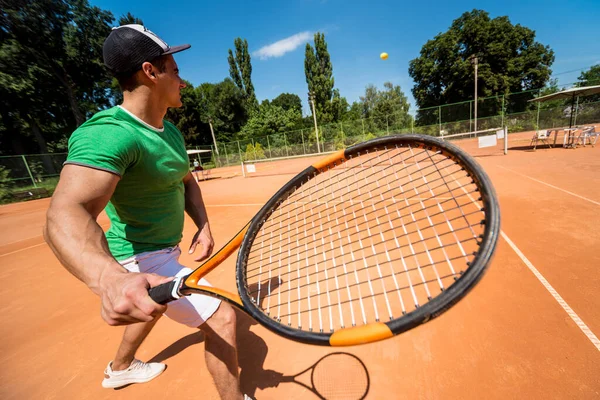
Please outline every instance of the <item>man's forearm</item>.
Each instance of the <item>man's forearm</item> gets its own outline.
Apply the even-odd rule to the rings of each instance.
[[[47,223],[43,230],[45,239],[65,268],[80,280],[84,282],[94,293],[99,294],[103,280],[114,275],[126,272],[111,255],[102,229],[95,220],[83,206],[75,204],[52,207],[47,213]]]
[[[187,213],[192,219],[199,230],[205,229],[209,229],[208,218],[206,210],[199,187],[192,178],[185,183],[185,209]]]

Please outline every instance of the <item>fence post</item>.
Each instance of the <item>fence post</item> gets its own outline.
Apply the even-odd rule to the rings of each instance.
[[[414,133],[414,122],[415,118],[411,118],[411,133]]]
[[[502,98],[501,115],[501,122],[502,122],[501,126],[504,127],[505,109],[505,95],[503,95]]]
[[[579,97],[580,96],[577,96],[575,112],[574,123],[575,127],[577,124],[578,109]]]
[[[363,138],[365,134],[364,127],[364,119],[361,119],[362,125],[362,132]]]
[[[272,158],[272,154],[270,146],[269,135],[267,135],[267,139],[269,154],[269,158]]]
[[[23,161],[25,165],[31,180],[34,187],[37,188],[37,186],[35,182],[35,180],[29,167],[28,164],[24,155],[21,155]]]
[[[229,165],[229,163],[227,151],[227,146],[224,146],[225,151],[226,161],[227,165]]]
[[[287,143],[287,139],[285,133],[283,134],[284,136],[284,144],[286,151],[286,156],[290,157],[289,156],[289,153]]]
[[[237,142],[239,155],[240,157],[240,161],[243,161],[243,157],[241,151],[239,140]]]
[[[388,115],[386,115],[386,131],[389,136],[389,126],[388,119]]]
[[[304,143],[303,134],[303,128],[301,131],[301,137],[303,149],[303,154],[306,154],[305,141]]]
[[[470,127],[469,130],[471,132],[473,131],[472,120],[472,102],[469,102],[470,107],[469,122]]]
[[[442,129],[441,128],[441,106],[438,106],[439,127],[439,131],[438,135],[440,134]]]

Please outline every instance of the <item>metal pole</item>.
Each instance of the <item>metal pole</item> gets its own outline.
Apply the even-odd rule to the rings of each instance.
[[[414,133],[414,118],[411,118],[411,133]]]
[[[477,90],[478,84],[477,86],[478,76],[478,67],[477,58],[475,58],[475,96],[474,115],[475,119],[474,122],[474,130],[477,131]]]
[[[503,95],[502,98],[502,108],[501,112],[502,118],[502,125],[500,126],[504,127],[504,123],[505,109],[505,95]]]
[[[213,141],[217,155],[218,157],[219,153],[218,148],[214,133],[212,123],[212,119],[209,119],[209,126],[210,128]]]
[[[388,119],[388,115],[386,115],[386,131],[389,136],[389,126]]]
[[[240,161],[241,159],[243,162],[243,157],[241,151],[239,140],[237,142],[238,148],[238,152],[240,157]]]
[[[364,119],[361,119],[362,125],[362,130],[363,138],[365,133],[364,130]]]
[[[441,106],[438,106],[438,113],[439,129],[439,133],[440,137],[442,135],[441,130],[442,130],[441,127]]]
[[[574,123],[576,127],[577,125],[578,108],[579,96],[577,96],[577,97],[577,101],[576,105],[575,114]]]
[[[316,113],[314,99],[314,95],[312,95],[309,91],[309,97],[312,104],[313,117],[314,121],[316,139],[317,143],[317,152],[320,153],[319,135],[317,121],[316,117]]]
[[[541,102],[538,102],[537,112],[536,125],[536,129],[538,130],[540,129],[539,122],[540,110]]]
[[[472,113],[472,102],[469,102],[470,107],[469,122],[469,129],[472,133],[473,130],[473,127],[472,122],[473,124]]]
[[[289,156],[289,153],[287,143],[287,139],[285,133],[283,134],[284,136],[284,144],[286,151],[286,156]]]
[[[508,131],[507,127],[504,127],[504,154],[506,155],[508,151]]]
[[[25,165],[31,180],[34,187],[37,188],[37,186],[35,182],[34,178],[30,169],[28,165],[24,155],[21,155],[23,161]]]
[[[303,130],[301,130],[301,137],[303,149],[303,154],[306,154],[305,141],[304,143],[303,134]]]

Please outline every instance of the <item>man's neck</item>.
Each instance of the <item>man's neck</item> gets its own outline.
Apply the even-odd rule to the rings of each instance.
[[[163,119],[167,111],[166,107],[154,99],[150,92],[142,90],[131,92],[125,92],[123,102],[120,107],[122,107],[146,123],[156,128],[161,129],[163,128]]]

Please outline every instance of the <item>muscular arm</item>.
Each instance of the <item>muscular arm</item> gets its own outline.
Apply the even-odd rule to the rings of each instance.
[[[201,245],[200,252],[194,261],[200,261],[208,257],[212,252],[214,243],[210,229],[207,213],[205,207],[199,187],[191,173],[189,173],[185,176],[183,181],[185,189],[185,209],[187,213],[192,219],[198,228],[198,230],[193,239],[190,248],[189,253],[193,253],[196,249],[197,244]]]
[[[130,274],[111,255],[103,232],[96,219],[111,197],[119,180],[118,176],[107,172],[75,165],[66,165],[62,170],[60,180],[52,199],[47,215],[47,220],[44,229],[44,236],[47,242],[66,269],[83,282],[102,299],[102,317],[111,325],[115,325],[152,320],[154,315],[164,311],[165,307],[156,304],[147,296],[147,288],[170,280],[147,274]]]

